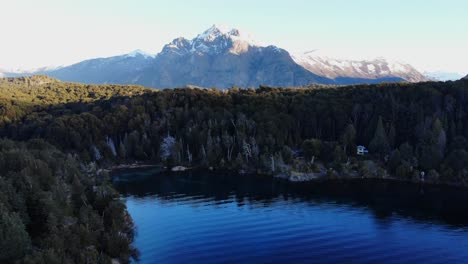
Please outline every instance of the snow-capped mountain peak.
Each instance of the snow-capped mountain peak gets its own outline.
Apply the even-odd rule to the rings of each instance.
[[[238,55],[243,53],[254,47],[265,47],[254,39],[250,34],[244,33],[237,29],[228,26],[220,25],[214,25],[193,39],[190,40],[180,37],[174,40],[163,48],[163,54],[171,53],[177,55],[184,55],[189,53],[201,55],[206,54],[214,55],[226,52]]]
[[[53,65],[49,65],[49,66],[40,67],[36,68],[11,68],[7,69],[3,68],[0,68],[0,75],[4,77],[7,76],[15,77],[16,76],[26,76],[36,74],[43,74],[41,73],[57,70],[66,67],[62,65],[58,66]]]
[[[410,65],[404,62],[394,60],[390,60],[380,57],[374,59],[352,60],[338,59],[328,55],[322,51],[318,50],[313,50],[304,53],[296,54],[292,56],[295,62],[312,72],[319,75],[334,79],[343,76],[355,78],[374,79],[392,77],[397,77],[407,81],[416,82],[428,80],[428,79]]]
[[[370,59],[361,59],[350,53],[346,60],[329,54],[336,54],[326,49],[314,50],[303,53],[292,55],[287,51],[274,46],[263,45],[258,42],[250,35],[235,28],[221,25],[214,25],[192,39],[180,37],[167,44],[159,54],[155,55],[139,50],[111,57],[86,60],[72,65],[55,68],[45,68],[32,71],[17,70],[13,71],[0,70],[0,75],[9,76],[44,74],[63,80],[90,83],[126,83],[139,84],[154,87],[179,87],[189,84],[210,87],[230,87],[234,86],[255,87],[261,84],[276,86],[300,86],[312,83],[331,84],[348,84],[410,81],[411,82],[425,81],[429,80],[409,64],[382,58]]]
[[[259,42],[254,39],[252,35],[241,31],[235,28],[230,27],[225,25],[216,25],[216,24],[200,34],[192,41],[200,40],[206,42],[214,42],[217,38],[222,37],[230,38],[234,41],[242,41],[247,43],[252,46],[262,46]]]
[[[125,56],[129,57],[133,57],[142,56],[145,58],[154,58],[155,56],[156,55],[150,54],[148,53],[139,49],[135,50],[125,55]]]
[[[456,72],[438,71],[427,71],[423,74],[431,80],[440,81],[453,81],[461,79],[464,75],[464,74]]]
[[[229,27],[225,25],[216,25],[216,24],[211,27],[202,33],[198,35],[195,39],[198,40],[208,41],[212,41],[219,37],[223,35],[231,35],[231,33],[239,35],[239,33],[236,29]]]

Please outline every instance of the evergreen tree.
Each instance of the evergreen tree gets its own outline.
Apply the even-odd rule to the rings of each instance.
[[[379,117],[376,129],[372,141],[370,142],[369,149],[371,152],[381,156],[381,157],[387,154],[389,150],[389,144],[388,139],[386,134],[381,116],[379,116]]]
[[[352,149],[355,147],[356,134],[356,130],[353,124],[349,124],[346,128],[341,138],[341,142],[343,146],[343,150],[345,154],[349,154],[347,150]]]
[[[18,215],[14,213],[10,213],[5,210],[3,206],[0,203],[0,263],[13,263],[17,260],[25,256],[31,249],[31,241],[29,236],[22,221]]]
[[[312,160],[314,157],[317,158],[321,155],[322,143],[320,140],[316,139],[307,139],[309,140],[305,140],[302,144],[302,149],[304,156],[307,160]]]

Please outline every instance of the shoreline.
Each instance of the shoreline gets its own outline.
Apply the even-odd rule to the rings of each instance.
[[[134,163],[132,164],[124,164],[114,165],[104,169],[110,172],[115,172],[121,170],[128,170],[147,169],[159,167],[165,169],[163,172],[173,173],[194,171],[203,172],[208,172],[212,173],[217,171],[232,174],[241,175],[250,174],[266,176],[294,184],[303,184],[327,181],[334,181],[336,182],[343,181],[374,180],[379,180],[391,182],[397,182],[413,184],[433,186],[452,187],[468,190],[468,186],[460,184],[447,182],[416,181],[412,180],[402,179],[390,176],[382,177],[370,177],[348,176],[332,178],[329,178],[325,176],[310,178],[306,180],[299,180],[299,181],[277,175],[257,173],[242,173],[235,170],[224,168],[215,168],[191,167],[184,167],[184,170],[173,170],[173,168],[181,167],[183,166],[173,166],[171,169],[160,164],[150,164]]]
[[[163,167],[162,165],[155,164],[151,164],[139,163],[135,162],[137,163],[128,164],[124,164],[112,165],[113,166],[103,168],[103,170],[108,170],[106,171],[113,172],[118,170],[133,169],[142,169],[146,168]]]

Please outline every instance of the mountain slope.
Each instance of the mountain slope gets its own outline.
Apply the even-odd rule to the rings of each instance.
[[[375,80],[376,82],[388,80],[389,81],[395,81],[399,80],[413,82],[427,81],[428,79],[413,67],[411,65],[399,62],[388,61],[382,58],[371,60],[364,60],[360,61],[356,60],[345,60],[333,58],[322,55],[316,51],[313,51],[300,54],[292,56],[297,63],[313,73],[330,78],[339,80],[347,77],[351,81],[355,81],[352,79],[362,79]]]
[[[106,58],[89,60],[53,71],[41,73],[66,81],[70,81],[101,84],[106,83],[137,84],[159,88],[170,88],[191,85],[210,87],[228,88],[233,86],[256,87],[260,85],[287,86],[296,86],[307,85],[312,83],[333,84],[332,80],[311,73],[304,69],[293,61],[288,52],[273,46],[262,46],[249,36],[235,29],[214,26],[191,40],[179,37],[165,46],[160,54],[154,57],[138,53]]]
[[[424,74],[428,79],[436,81],[453,81],[461,79],[464,75],[460,73],[452,72],[438,71],[434,71],[432,72],[424,72]]]
[[[250,87],[257,87],[261,85],[290,87],[295,86],[304,86],[312,84],[334,84],[338,85],[349,84],[391,82],[409,81],[414,82],[428,80],[410,65],[390,62],[380,59],[372,61],[349,61],[320,57],[310,53],[292,56],[285,50],[277,47],[264,45],[258,42],[249,35],[236,29],[215,25],[192,39],[187,39],[182,37],[175,39],[164,47],[160,53],[154,56],[138,50],[128,54],[107,58],[92,59],[69,66],[55,69],[37,71],[32,74],[44,74],[65,81],[99,84],[135,84],[158,88],[172,88],[190,85],[208,87],[228,88],[233,86]],[[9,74],[5,76],[18,76]]]
[[[144,69],[150,65],[154,57],[153,57],[138,50],[128,54],[107,58],[100,58],[88,60],[69,66],[50,71],[41,71],[36,73],[47,75],[65,81],[99,84],[112,83],[129,84],[136,83],[135,80]]]
[[[261,85],[286,86],[300,86],[312,83],[333,84],[332,80],[316,75],[305,70],[294,62],[287,51],[273,46],[264,46],[257,43],[250,37],[234,29],[222,29],[214,26],[190,41],[180,37],[164,47],[162,51],[155,59],[154,63],[141,80],[142,84],[154,87],[175,87],[190,84],[200,86],[226,88],[234,86],[251,87],[257,87]]]

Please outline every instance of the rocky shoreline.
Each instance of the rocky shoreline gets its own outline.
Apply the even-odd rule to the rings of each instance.
[[[122,164],[116,165],[106,168],[106,170],[113,171],[113,170],[128,169],[134,169],[147,168],[158,167],[161,165],[152,164],[134,163],[130,164]]]
[[[303,172],[291,170],[284,172],[279,172],[275,174],[264,174],[274,178],[288,181],[294,183],[302,183],[318,181],[335,180],[346,180],[369,179],[374,179],[404,182],[419,184],[437,185],[466,188],[468,186],[449,182],[434,181],[421,179],[403,179],[395,177],[386,172],[384,174],[380,174],[381,172],[376,169],[372,170],[368,175],[362,175],[356,170],[352,169],[339,173],[332,169],[326,169],[325,167],[321,166],[320,170],[316,172]],[[169,168],[159,164],[152,164],[135,162],[130,164],[120,164],[111,166],[98,170],[98,173],[103,172],[114,172],[119,170],[146,169],[160,167],[165,169],[169,172],[183,172],[197,169],[209,171],[219,170],[231,173],[244,174],[263,174],[258,172],[250,171],[248,172],[243,170],[239,171],[226,168],[215,168],[211,167],[207,168],[195,167],[186,167],[181,165],[177,165]]]

